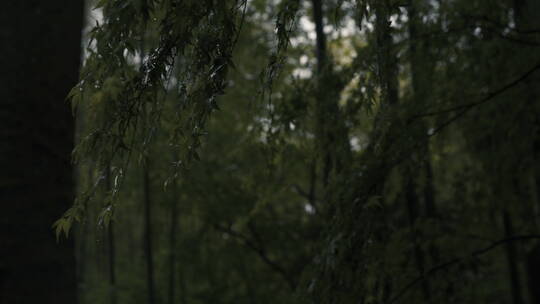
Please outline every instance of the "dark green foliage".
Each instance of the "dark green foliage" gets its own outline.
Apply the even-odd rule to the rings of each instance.
[[[98,266],[84,272],[84,301],[102,302],[111,283],[105,280],[104,266],[91,260],[102,245],[89,245],[92,239],[111,238],[103,232],[113,220],[117,279],[114,287],[119,303],[144,303],[153,283],[157,289],[149,302],[189,303],[524,303],[530,300],[527,278],[537,278],[539,274],[524,265],[538,240],[539,181],[539,91],[537,85],[540,73],[538,13],[534,14],[535,1],[322,1],[99,1],[105,19],[91,31],[88,53],[79,83],[71,95],[86,122],[76,154],[81,163],[83,193],[57,226],[62,232],[86,210],[80,263]],[[110,179],[111,186],[103,190],[96,185]]]

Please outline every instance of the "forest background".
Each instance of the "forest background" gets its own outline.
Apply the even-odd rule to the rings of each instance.
[[[540,166],[540,52],[540,2],[533,0],[309,0],[101,0],[84,7],[81,1],[24,1],[6,4],[1,14],[3,100],[0,165],[3,170],[0,197],[5,209],[0,218],[0,303],[384,303],[540,303]],[[82,32],[85,9],[88,29]]]

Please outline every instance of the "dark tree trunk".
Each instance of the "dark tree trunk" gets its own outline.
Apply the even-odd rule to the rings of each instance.
[[[325,91],[322,87],[323,81],[323,77],[327,67],[326,48],[326,36],[324,32],[324,23],[322,3],[321,0],[312,0],[313,12],[313,19],[315,24],[316,38],[317,71],[318,89],[316,108],[317,112],[317,121],[316,125],[318,136],[318,143],[322,156],[322,180],[325,187],[329,184],[329,177],[332,165],[332,156],[330,151],[328,151],[329,142],[329,138],[327,122],[329,117],[327,112],[328,102],[325,97]]]
[[[107,240],[108,238],[108,242],[109,274],[110,301],[111,304],[117,304],[116,297],[116,282],[115,259],[115,248],[114,229],[114,225],[112,220],[107,227],[108,235]]]
[[[322,5],[322,0],[312,0],[313,10],[313,17],[315,25],[316,35],[316,49],[318,69],[319,73],[323,70],[326,64],[326,36],[324,32],[323,10]]]
[[[114,220],[111,220],[106,228],[107,230],[107,248],[108,266],[109,288],[109,294],[110,298],[109,300],[111,304],[116,304],[116,287],[115,254],[115,249],[114,226]],[[109,164],[106,169],[105,191],[105,195],[109,195],[112,189],[111,172],[111,168]]]
[[[374,8],[376,17],[375,28],[377,46],[377,60],[379,83],[381,90],[381,109],[377,112],[375,120],[376,120],[369,149],[373,149],[381,136],[380,131],[386,129],[381,123],[382,117],[390,112],[390,108],[394,107],[399,103],[398,70],[398,59],[394,51],[394,45],[389,21],[391,8],[390,1],[381,1],[376,2]],[[382,301],[385,303],[389,302],[393,289],[392,276],[385,275],[380,278],[384,287],[382,290]],[[384,178],[378,184],[379,190],[377,192],[382,194],[382,187],[384,184]],[[387,220],[385,215],[381,221],[386,222]],[[381,238],[381,243],[385,242]]]
[[[540,304],[540,290],[539,285],[540,287],[540,243],[537,243],[529,253],[527,257],[527,274],[528,284],[530,296],[530,304]]]
[[[177,206],[179,198],[178,187],[178,183],[176,180],[174,186],[174,194],[171,200],[171,208],[169,234],[169,274],[168,299],[168,304],[174,304],[176,295],[175,293],[176,285],[176,237],[178,222],[177,224],[178,216],[178,206]]]
[[[406,172],[406,196],[410,225],[413,234],[414,252],[417,270],[422,275],[424,274],[427,257],[419,244],[423,241],[421,231],[414,230],[416,220],[423,215],[428,218],[434,218],[436,213],[433,182],[433,174],[431,164],[428,139],[425,135],[421,137],[422,144],[419,150],[412,154],[412,158]],[[418,104],[425,104],[429,101],[428,90],[424,85],[429,83],[428,79],[431,74],[432,66],[425,59],[428,54],[429,47],[426,42],[419,39],[420,33],[423,25],[418,15],[417,8],[418,4],[415,0],[410,0],[407,10],[408,18],[409,48],[409,56],[412,90],[412,98],[411,102]],[[423,280],[421,285],[424,299],[426,303],[432,302],[432,296],[431,287],[428,280]],[[431,242],[429,252],[434,262],[437,264],[438,248]],[[418,176],[424,174],[426,179],[421,192],[423,196],[423,206],[417,189],[422,183],[418,181]],[[426,122],[421,122],[418,126],[422,134],[427,134],[428,128]],[[414,172],[417,170],[421,172]]]
[[[387,0],[381,0],[375,5],[376,23],[375,25],[376,29],[377,53],[379,81],[382,88],[383,100],[383,106],[391,106],[397,104],[399,99],[398,74],[397,57],[395,53],[390,24],[391,8],[390,2]]]
[[[406,185],[406,202],[411,233],[411,240],[413,244],[413,253],[416,266],[419,275],[423,275],[425,272],[425,262],[424,253],[421,247],[421,233],[415,229],[416,220],[419,218],[419,202],[418,195],[416,192],[416,185],[413,178],[408,178],[408,181]],[[423,280],[421,284],[423,296],[426,303],[431,303],[431,288],[428,280]],[[408,173],[412,175],[412,172]]]
[[[514,0],[514,7],[516,28],[520,31],[537,31],[540,26],[540,2],[536,0]],[[526,272],[528,284],[528,291],[531,304],[540,304],[540,243],[537,243],[528,253],[526,259]],[[536,131],[534,135],[534,139],[531,147],[535,166],[531,168],[529,187],[532,204],[532,209],[535,216],[537,228],[540,221],[539,206],[538,190],[540,185],[540,166],[538,165],[540,158],[540,132]],[[540,93],[538,85],[540,78],[537,74],[524,80],[527,103],[529,104],[529,111],[534,111],[537,117],[539,117],[539,107],[537,106]],[[527,58],[536,58],[537,51],[535,48],[529,49],[524,48],[519,55],[525,62],[529,62]],[[536,35],[529,35],[528,39],[540,40],[540,33],[536,32]],[[535,119],[537,131],[540,123],[540,119]],[[513,253],[507,248],[508,255]]]
[[[154,273],[153,256],[152,240],[151,205],[151,200],[149,170],[149,158],[146,158],[145,164],[143,170],[143,180],[144,202],[144,239],[146,266],[148,301],[148,304],[156,304],[155,291]]]
[[[76,303],[76,271],[73,244],[71,240],[57,243],[51,226],[71,204],[73,199],[73,177],[70,156],[73,145],[73,119],[66,95],[77,82],[81,50],[81,34],[83,19],[83,1],[4,1],[0,13],[0,65],[2,69],[0,76],[0,98],[1,102],[0,119],[3,125],[0,129],[0,166],[2,173],[0,180],[0,200],[2,207],[0,218],[0,303],[56,303]]]
[[[512,298],[514,304],[520,304],[524,303],[521,293],[521,283],[519,271],[518,269],[517,252],[516,244],[513,242],[509,242],[506,246],[506,255],[510,278],[510,283]],[[512,237],[514,234],[512,221],[509,213],[505,210],[503,213],[503,222],[505,234],[506,238]]]
[[[317,81],[316,122],[316,129],[318,140],[318,144],[321,155],[322,182],[325,187],[328,185],[332,174],[335,175],[341,171],[350,158],[350,148],[348,134],[349,133],[341,114],[337,102],[341,90],[345,84],[339,82],[338,78],[333,76],[332,66],[331,61],[327,54],[326,37],[324,30],[324,10],[323,1],[319,0],[312,0],[313,12],[313,19],[315,24],[316,38],[317,70]],[[315,190],[313,186],[311,190]]]

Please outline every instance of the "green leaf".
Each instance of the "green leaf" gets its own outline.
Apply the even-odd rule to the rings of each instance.
[[[59,242],[60,236],[63,232],[66,238],[68,238],[70,229],[72,224],[72,219],[67,217],[62,217],[62,218],[58,220],[54,223],[52,227],[55,229],[55,233],[57,242]]]

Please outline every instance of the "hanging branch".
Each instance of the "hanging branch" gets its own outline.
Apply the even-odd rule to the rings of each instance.
[[[90,33],[88,53],[81,71],[80,81],[71,91],[68,97],[75,108],[80,105],[86,106],[93,121],[92,127],[81,139],[73,153],[73,161],[90,161],[101,171],[109,162],[120,164],[114,179],[113,195],[119,191],[133,152],[144,154],[144,149],[151,136],[138,126],[144,107],[150,107],[150,129],[157,129],[160,116],[163,110],[162,93],[169,90],[167,83],[172,76],[172,71],[178,72],[177,79],[181,85],[181,98],[172,130],[167,130],[179,155],[178,162],[182,168],[199,158],[198,152],[207,122],[211,114],[218,109],[216,98],[225,92],[228,66],[232,64],[232,53],[243,25],[248,3],[246,0],[225,0],[221,1],[174,1],[163,3],[167,7],[166,14],[159,13],[165,8],[156,4],[139,5],[135,2],[99,1],[96,8],[103,8],[103,22],[97,23]],[[85,189],[72,206],[55,225],[58,235],[63,231],[66,235],[73,221],[78,221],[83,211],[80,202],[91,200],[91,190]],[[144,39],[150,29],[154,29],[157,36],[154,42],[147,47],[147,55],[136,46]],[[178,71],[174,61],[178,58],[184,58],[187,63]]]

